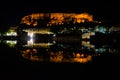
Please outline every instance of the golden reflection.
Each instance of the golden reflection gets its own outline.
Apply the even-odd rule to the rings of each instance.
[[[81,63],[86,63],[92,61],[92,55],[88,54],[78,53],[72,53],[60,51],[55,52],[51,51],[47,51],[47,54],[44,55],[49,55],[45,57],[42,55],[41,54],[43,53],[39,53],[37,49],[27,49],[25,50],[21,50],[22,57],[23,57],[32,61],[44,61],[49,60],[50,62],[59,63],[65,63],[63,62],[74,63],[76,62]]]
[[[72,55],[68,53],[64,53],[61,51],[57,51],[59,52],[52,52],[48,53],[50,54],[50,61],[53,62],[67,62],[72,63],[77,62],[82,63],[86,63],[92,60],[92,55],[88,55],[77,53],[72,54]]]
[[[77,62],[84,63],[88,62],[92,60],[92,56],[90,55],[85,56],[84,54],[77,53],[75,56],[74,61]]]
[[[25,16],[21,19],[21,24],[23,24],[37,26],[39,21],[42,20],[44,20],[46,23],[46,26],[51,26],[52,24],[61,25],[65,23],[63,22],[67,22],[70,23],[68,22],[73,21],[73,23],[81,23],[82,22],[83,23],[87,21],[90,22],[94,21],[93,20],[93,16],[88,13],[79,13],[81,14],[73,13],[33,13],[33,14]],[[46,22],[45,19],[46,18],[50,20]]]
[[[68,62],[69,63],[76,63],[74,62],[85,63],[90,62],[92,59],[92,55],[87,55],[79,53],[72,53],[74,54],[70,53],[64,53],[63,51],[53,52],[52,51],[47,53],[48,54],[45,54],[49,56],[45,58],[45,56],[44,58],[42,54],[41,56],[39,52],[39,56],[38,53],[37,49],[27,49],[22,51],[21,49],[22,58],[23,57],[32,61],[45,61],[43,60],[47,59],[51,62],[60,63]]]
[[[60,52],[51,52],[50,55],[50,61],[53,62],[62,62],[63,56],[62,51],[58,51]]]
[[[31,41],[28,41],[27,45],[24,45],[24,47],[39,47],[48,48],[52,45],[54,44],[52,43],[34,43],[33,40],[29,40]]]
[[[40,59],[40,55],[39,57],[37,53],[38,53],[37,49],[31,49],[33,50],[29,49],[24,50],[22,51],[23,50],[20,51],[23,58],[30,59],[28,60],[35,61],[43,61],[41,57]]]

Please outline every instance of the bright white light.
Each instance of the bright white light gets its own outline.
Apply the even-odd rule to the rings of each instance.
[[[29,42],[28,40],[28,45],[32,45],[34,43],[32,37]]]
[[[32,32],[28,32],[28,37],[29,35],[30,39],[28,42],[28,45],[33,45],[34,43],[34,38],[33,40],[34,33]]]
[[[55,37],[57,35],[55,34],[52,36]]]
[[[33,38],[33,32],[28,32],[28,36],[30,36],[30,38]]]
[[[56,43],[56,41],[53,41],[53,43]]]
[[[33,42],[33,39],[31,37],[30,42]]]
[[[31,39],[33,37],[33,33],[31,33],[30,35]]]

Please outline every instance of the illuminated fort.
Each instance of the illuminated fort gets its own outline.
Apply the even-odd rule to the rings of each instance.
[[[42,25],[44,22],[46,26],[57,25],[61,25],[65,23],[70,23],[70,22],[74,23],[78,23],[91,22],[96,22],[93,20],[93,16],[87,13],[79,13],[81,14],[75,13],[34,13],[30,15],[28,15],[23,17],[21,21],[21,24],[31,25],[34,26],[38,26],[38,24]]]

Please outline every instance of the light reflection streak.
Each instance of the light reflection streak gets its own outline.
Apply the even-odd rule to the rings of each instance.
[[[100,48],[96,48],[95,45],[90,44],[90,42],[88,41],[83,41],[80,43],[82,43],[81,47],[77,45],[76,47],[71,45],[67,45],[66,43],[66,45],[60,44],[58,45],[57,43],[36,43],[32,42],[34,43],[28,46],[29,45],[27,45],[22,48],[25,50],[20,50],[22,57],[26,59],[31,61],[44,62],[60,63],[80,63],[84,64],[89,63],[93,61],[93,57],[94,57],[98,56],[97,57],[101,56],[105,54],[107,50],[109,53],[113,53],[113,50],[107,46],[103,46]],[[114,50],[114,54],[115,52],[117,50]],[[60,45],[64,45],[62,46],[58,46]],[[104,54],[102,54],[103,52]],[[53,46],[50,46],[51,45]]]
[[[30,39],[27,44],[29,45],[27,46],[29,46],[33,45],[34,41],[33,43],[33,38],[30,38]]]
[[[5,43],[8,44],[9,47],[15,47],[16,43],[17,45],[17,40],[6,40]]]
[[[22,45],[25,47],[40,47],[47,48],[52,45],[54,44],[52,43],[34,43],[32,38],[30,41],[28,41],[27,45]]]

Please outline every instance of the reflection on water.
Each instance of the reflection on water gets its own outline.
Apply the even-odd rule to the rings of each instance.
[[[20,44],[23,42],[11,40],[4,40],[0,41],[3,42],[9,45],[9,47],[15,47],[19,50],[21,55],[24,59],[29,60],[33,62],[44,62],[61,63],[90,63],[94,60],[93,59],[102,55],[104,55],[108,53],[111,54],[119,54],[120,52],[119,48],[117,47],[112,47],[112,45],[103,45],[98,47],[98,45],[96,44],[91,44],[91,42],[89,41],[83,41],[72,43],[58,43],[55,41],[49,42],[45,42],[35,43],[34,40],[30,40],[32,39],[28,40],[25,44]]]
[[[110,54],[120,54],[119,41],[119,31],[113,32],[115,31],[111,31],[111,28],[107,30],[107,28],[102,26],[95,26],[94,28],[88,27],[89,28],[81,27],[77,27],[65,28],[61,26],[60,30],[56,31],[57,29],[56,27],[55,31],[54,28],[49,29],[43,28],[23,28],[19,33],[20,36],[1,36],[1,38],[0,42],[8,44],[9,47],[16,48],[18,51],[19,49],[20,55],[21,55],[23,59],[34,62],[44,62],[61,63],[90,63],[96,60],[93,60],[102,56]],[[120,29],[115,29],[118,30]],[[52,31],[53,29],[53,32],[50,31]],[[55,26],[57,27],[59,26]]]
[[[3,40],[5,41],[0,41],[2,44],[2,42],[6,44],[10,47],[15,47],[17,43],[17,40]]]
[[[76,53],[73,52],[71,53],[63,51],[57,51],[55,52],[51,51],[47,51],[46,49],[46,53],[39,53],[37,49],[31,49],[33,50],[27,49],[25,50],[21,50],[21,54],[24,58],[29,59],[32,61],[45,61],[49,62],[47,61],[59,63],[64,62],[74,63],[75,62],[85,63],[91,61],[92,59],[92,55],[88,54],[78,53],[80,52]]]

